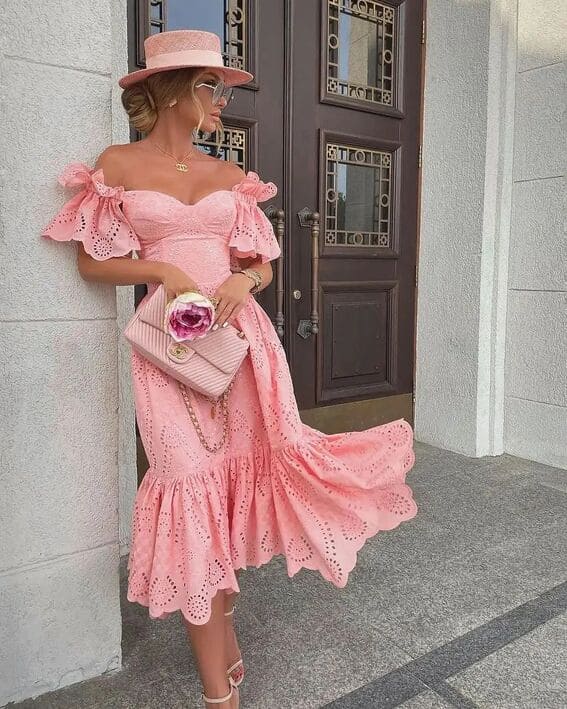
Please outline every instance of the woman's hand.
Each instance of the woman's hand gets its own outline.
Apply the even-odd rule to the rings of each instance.
[[[168,301],[176,297],[181,293],[188,291],[198,291],[199,287],[197,283],[190,278],[184,271],[175,265],[164,262],[160,266],[159,274],[161,283],[163,284],[166,291],[166,296]]]
[[[215,320],[213,326],[220,327],[227,321],[233,321],[241,311],[246,304],[250,296],[249,292],[254,285],[254,283],[246,274],[238,273],[231,274],[225,281],[219,285],[213,296],[218,300],[215,310]]]

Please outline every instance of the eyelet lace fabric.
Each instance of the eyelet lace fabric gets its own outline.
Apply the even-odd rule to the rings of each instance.
[[[273,227],[263,210],[257,208],[257,203],[270,199],[277,194],[277,186],[271,182],[266,183],[261,181],[256,173],[249,172],[246,178],[232,188],[236,198],[236,216],[230,232],[229,246],[236,257],[243,258],[260,256],[262,263],[278,258],[281,254],[281,250],[275,236]]]
[[[132,535],[128,566],[128,600],[147,606],[150,618],[163,618],[179,610],[190,623],[203,624],[210,619],[211,600],[220,589],[241,591],[234,571],[267,563],[276,555],[284,555],[290,578],[303,568],[319,572],[327,581],[344,588],[364,542],[381,530],[391,530],[417,514],[417,507],[405,478],[414,463],[412,427],[403,418],[364,430],[327,435],[301,422],[285,353],[271,320],[252,295],[235,321],[250,342],[250,349],[236,375],[228,403],[228,434],[224,448],[212,454],[201,445],[176,382],[132,349],[131,360],[136,416],[149,467],[138,489],[132,512]],[[262,182],[252,171],[230,190],[219,190],[189,206],[170,196],[149,190],[130,192],[104,185],[104,175],[86,168],[74,172],[67,184],[82,184],[81,198],[63,207],[68,223],[76,224],[87,200],[92,215],[103,215],[111,206],[122,220],[123,230],[134,229],[141,258],[169,261],[184,269],[208,296],[230,275],[230,265],[238,255],[261,254],[263,262],[281,255],[270,223],[258,203],[276,195],[275,184]],[[211,417],[211,405],[203,396],[189,392],[206,439],[212,442],[222,435],[221,411]],[[69,241],[76,232],[68,228],[64,233]],[[149,283],[148,298],[157,285]]]
[[[71,163],[61,174],[58,179],[62,186],[81,186],[82,188],[56,215],[43,231],[42,235],[58,241],[76,240],[82,242],[87,253],[97,260],[104,260],[108,258],[122,256],[141,248],[134,230],[120,210],[123,191],[123,187],[112,187],[105,185],[102,170],[93,171],[81,163]]]

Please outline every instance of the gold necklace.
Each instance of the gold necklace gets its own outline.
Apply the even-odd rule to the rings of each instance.
[[[188,172],[188,167],[185,161],[187,158],[191,158],[193,155],[193,150],[186,154],[179,162],[176,157],[164,149],[156,143],[150,141],[156,148],[166,155],[172,158],[176,161],[175,164],[176,169],[181,172]]]

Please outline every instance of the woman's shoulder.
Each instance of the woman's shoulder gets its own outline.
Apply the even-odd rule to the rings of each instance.
[[[273,197],[277,194],[277,186],[272,182],[262,180],[258,173],[252,170],[246,172],[236,165],[236,169],[233,174],[233,178],[232,191],[247,201],[265,201]]]
[[[94,170],[102,170],[105,185],[112,187],[124,186],[127,182],[128,170],[136,151],[132,149],[133,143],[127,144],[114,144],[110,145],[101,152],[95,162]]]
[[[229,161],[222,161],[225,166],[227,181],[232,183],[237,184],[245,178],[247,174],[239,165],[233,162]]]

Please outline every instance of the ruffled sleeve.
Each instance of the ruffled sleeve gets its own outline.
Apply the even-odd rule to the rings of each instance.
[[[260,257],[263,264],[277,258],[281,255],[281,250],[275,235],[272,224],[264,212],[256,203],[267,200],[277,195],[277,186],[272,182],[262,182],[256,172],[249,171],[241,182],[231,187],[235,197],[236,209],[236,216],[230,232],[229,244],[231,255],[241,258]]]
[[[91,169],[85,163],[75,162],[68,165],[57,179],[61,185],[71,187],[80,186],[81,190],[65,204],[46,227],[42,230],[41,235],[57,241],[81,241],[87,253],[97,260],[105,260],[112,257],[124,256],[130,252],[141,248],[137,235],[123,213],[120,206],[124,190],[122,186],[112,187],[104,184],[104,177],[102,169]]]

